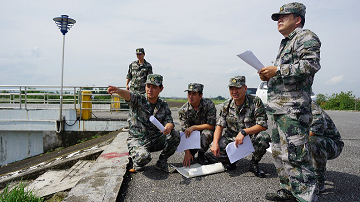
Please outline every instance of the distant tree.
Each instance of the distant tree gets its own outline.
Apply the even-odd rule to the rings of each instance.
[[[217,100],[225,100],[225,98],[219,95],[220,96],[218,96],[212,99]]]
[[[326,96],[323,94],[317,94],[316,99],[316,103],[321,106],[322,105],[327,101]]]
[[[330,96],[328,97],[326,102],[320,106],[325,109],[342,110],[354,110],[355,108],[355,97],[356,96],[352,95],[352,91],[346,92],[341,91],[341,93],[334,93]]]

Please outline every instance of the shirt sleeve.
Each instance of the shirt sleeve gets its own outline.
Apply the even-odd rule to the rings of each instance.
[[[256,97],[255,97],[254,101],[255,107],[255,111],[256,125],[259,125],[263,127],[268,128],[267,120],[267,116],[265,107],[260,98]]]
[[[292,45],[293,49],[284,50],[287,51],[292,51],[291,56],[292,54],[293,63],[287,64],[282,64],[280,67],[280,74],[285,85],[286,84],[292,84],[300,81],[306,79],[307,76],[315,74],[321,68],[320,63],[320,51],[321,43],[318,37],[314,33],[309,30],[305,30],[307,31],[300,32],[296,38]]]
[[[228,113],[227,110],[228,102],[224,102],[221,106],[219,112],[219,116],[217,120],[216,125],[223,126],[221,127],[226,127],[226,117]]]
[[[310,131],[317,135],[323,135],[326,128],[326,120],[322,113],[322,109],[317,104],[313,103],[312,103],[311,107],[312,109],[312,113],[313,117],[312,122],[310,127]]]
[[[126,79],[130,79],[131,81],[132,77],[132,62],[129,66],[128,71],[126,78]]]
[[[211,100],[209,100],[209,104],[208,106],[209,108],[207,112],[207,124],[214,125],[215,127],[216,121],[216,108],[214,104]]]

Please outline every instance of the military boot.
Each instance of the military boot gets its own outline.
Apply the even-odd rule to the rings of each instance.
[[[258,177],[263,178],[265,177],[265,175],[264,171],[260,169],[258,163],[260,161],[255,161],[253,158],[250,162],[250,166],[249,169],[253,174],[254,172],[254,175]]]

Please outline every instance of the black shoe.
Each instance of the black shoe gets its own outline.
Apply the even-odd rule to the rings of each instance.
[[[236,168],[236,162],[234,163],[230,164],[232,163],[223,163],[223,167],[224,166],[226,170],[235,170]]]
[[[250,164],[249,170],[253,173],[254,173],[254,175],[260,178],[264,178],[265,176],[265,175],[264,171],[259,168],[258,162],[252,160],[251,159]]]
[[[208,165],[209,163],[209,162],[205,157],[204,152],[200,152],[199,150],[198,155],[198,160],[199,164],[204,165]]]
[[[265,195],[265,199],[272,201],[282,201],[295,202],[297,201],[295,196],[293,196],[291,192],[289,190],[283,189],[281,189],[276,192],[278,193],[268,193]]]

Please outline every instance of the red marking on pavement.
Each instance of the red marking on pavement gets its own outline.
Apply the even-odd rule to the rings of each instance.
[[[130,154],[127,152],[123,153],[111,152],[113,153],[109,153],[101,155],[103,157],[109,159],[115,158],[118,157],[127,156]]]

